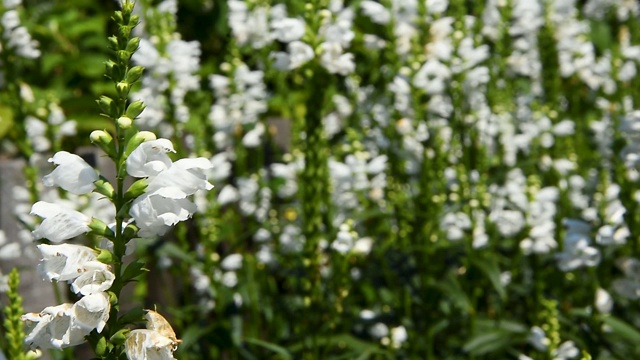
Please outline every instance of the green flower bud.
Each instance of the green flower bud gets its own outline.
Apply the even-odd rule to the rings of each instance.
[[[147,131],[140,131],[133,136],[129,141],[126,146],[125,153],[127,156],[134,150],[142,143],[148,141],[157,139],[154,133]]]
[[[125,81],[121,81],[116,84],[116,91],[119,97],[122,98],[127,98],[130,90],[130,84]]]
[[[129,40],[127,44],[126,50],[133,53],[133,52],[137,51],[139,47],[140,39],[139,37],[134,37]]]
[[[135,66],[131,68],[127,71],[126,77],[126,81],[132,84],[139,80],[144,71],[144,67],[140,66]]]
[[[105,264],[113,264],[114,262],[114,255],[109,251],[105,249],[99,249],[100,251],[99,255],[97,256],[96,260]]]
[[[107,349],[107,343],[106,338],[102,337],[101,336],[95,346],[94,350],[96,354],[97,355],[101,357],[106,353]]]
[[[114,118],[118,116],[117,105],[112,99],[106,96],[101,96],[97,101],[98,104],[102,112],[102,114],[108,117]]]
[[[127,242],[132,239],[137,237],[137,234],[139,229],[134,223],[127,225],[124,230],[123,233],[124,238],[127,239]]]
[[[89,226],[90,229],[92,234],[108,238],[108,239],[112,239],[114,238],[114,234],[112,230],[108,228],[107,224],[106,224],[100,220],[93,218],[92,218],[90,223]]]
[[[132,119],[136,119],[142,112],[145,108],[146,106],[142,101],[138,100],[137,100],[133,102],[127,107],[126,113],[126,117],[127,116]]]
[[[109,36],[111,37],[108,37],[108,41],[109,45],[108,46],[110,50],[117,51],[119,48],[119,46],[117,37],[113,36]]]
[[[124,129],[125,130],[131,128],[133,121],[132,119],[127,116],[122,116],[117,119],[117,123],[120,129]]]
[[[129,200],[134,199],[142,195],[145,191],[148,186],[148,182],[144,179],[141,179],[136,181],[129,187],[124,196],[126,200]]]
[[[105,178],[101,176],[99,179],[94,182],[94,186],[95,184],[96,188],[94,191],[107,197],[110,199],[113,199],[115,195],[115,191],[114,188],[110,182]]]
[[[110,343],[117,345],[123,345],[126,340],[127,335],[130,331],[129,329],[122,329],[109,338]]]
[[[131,32],[131,27],[127,26],[129,25],[123,25],[125,26],[120,26],[118,30],[118,34],[120,38],[121,39],[126,40],[124,39],[129,39]]]
[[[90,141],[95,144],[99,146],[110,158],[115,158],[116,152],[115,144],[112,137],[108,132],[100,130],[95,130],[90,135]]]
[[[120,11],[116,11],[112,17],[113,20],[118,24],[122,24],[124,21],[123,17],[123,13]]]
[[[119,65],[114,62],[110,60],[109,60],[105,62],[105,74],[111,79],[116,81],[122,78],[122,73]]]
[[[137,26],[139,24],[140,20],[140,19],[139,15],[136,15],[134,14],[130,16],[129,25],[133,27]]]
[[[117,58],[124,62],[129,62],[131,55],[133,54],[125,50],[119,50],[116,52]]]

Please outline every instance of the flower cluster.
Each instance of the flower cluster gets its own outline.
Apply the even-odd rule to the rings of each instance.
[[[211,162],[206,158],[188,159],[181,159],[173,163],[166,152],[175,152],[172,143],[166,139],[158,139],[142,143],[139,147],[130,154],[126,161],[127,173],[133,177],[146,178],[146,188],[144,194],[136,198],[131,205],[130,214],[139,228],[138,235],[142,237],[149,237],[157,235],[164,235],[168,229],[177,223],[188,219],[197,209],[196,205],[186,198],[199,190],[209,190],[214,187],[206,179],[204,171],[212,168]]]

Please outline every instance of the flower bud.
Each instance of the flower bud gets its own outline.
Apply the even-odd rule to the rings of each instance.
[[[121,345],[125,343],[126,337],[131,330],[129,329],[122,329],[109,338],[110,343],[117,345]]]
[[[132,53],[129,52],[125,50],[118,50],[116,53],[117,58],[124,62],[128,62],[130,60]]]
[[[93,183],[95,185],[95,189],[94,191],[105,196],[110,199],[113,199],[115,195],[115,191],[112,185],[106,178],[102,177],[101,177]]]
[[[122,78],[122,73],[119,65],[114,62],[110,60],[109,60],[104,63],[105,65],[105,74],[111,79],[113,79],[117,80]]]
[[[146,106],[142,101],[138,100],[137,100],[133,102],[127,107],[126,113],[125,111],[126,116],[132,119],[136,119],[142,112],[146,107]]]
[[[98,261],[105,264],[113,264],[114,262],[114,257],[112,253],[108,250],[104,249],[100,249],[100,252],[96,259]]]
[[[90,138],[91,142],[99,146],[107,155],[111,157],[115,157],[116,152],[115,147],[112,136],[108,132],[100,130],[95,130],[90,134]]]
[[[121,25],[118,30],[118,34],[121,39],[121,40],[125,40],[129,38],[131,34],[131,27],[127,25]]]
[[[115,236],[113,232],[105,223],[100,220],[93,218],[91,218],[91,222],[87,225],[90,229],[92,234],[104,237],[111,239]]]
[[[109,38],[108,36],[109,49],[116,51],[119,49],[118,39],[114,36],[110,36]]]
[[[124,196],[126,200],[133,199],[137,198],[138,197],[143,194],[148,186],[148,183],[145,177],[142,179],[138,180],[133,183],[126,192]]]
[[[119,97],[122,98],[127,98],[130,90],[130,84],[126,81],[121,81],[116,84],[116,91]]]
[[[131,128],[133,121],[132,119],[127,116],[122,116],[117,119],[117,123],[120,129],[124,129],[125,130]]]
[[[126,50],[132,53],[138,50],[140,39],[139,37],[134,37],[129,40],[127,44]]]
[[[127,155],[137,148],[138,146],[144,142],[154,140],[156,139],[156,135],[154,133],[147,131],[140,131],[131,138],[127,144],[125,151]]]
[[[106,96],[101,96],[97,101],[98,104],[103,114],[109,117],[114,118],[118,115],[117,112],[117,106],[115,102],[110,98]]]
[[[113,16],[112,18],[116,23],[120,24],[124,22],[123,15],[122,11],[116,11]],[[125,6],[125,3],[123,3],[123,6]]]
[[[134,66],[128,70],[126,77],[126,81],[131,84],[132,84],[139,80],[144,71],[144,67],[142,66]]]
[[[139,229],[135,224],[131,223],[126,226],[123,232],[124,238],[130,240],[136,237],[139,230]]]

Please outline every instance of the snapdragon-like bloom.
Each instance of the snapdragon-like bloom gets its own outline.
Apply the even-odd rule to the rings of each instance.
[[[166,153],[169,152],[175,152],[173,145],[168,139],[158,139],[156,140],[148,141],[143,143],[134,150],[129,156],[126,161],[127,173],[134,177],[146,177],[158,175],[161,172],[171,167],[172,161]]]
[[[84,246],[71,244],[63,244],[55,245],[41,244],[37,246],[43,257],[42,262],[38,265],[38,269],[42,276],[50,280],[63,281],[68,281],[76,278],[81,275],[82,270],[86,263],[96,259],[96,252],[89,248]]]
[[[177,339],[175,333],[166,319],[156,312],[149,309],[145,317],[147,320],[147,329],[140,329],[131,331],[128,335],[125,344],[125,351],[126,355],[129,360],[174,360],[173,353],[181,341]]]
[[[78,345],[85,342],[85,337],[94,330],[101,332],[109,318],[110,305],[109,296],[106,292],[98,292],[84,297],[74,304],[67,303],[45,308],[41,313],[27,313],[20,318],[25,322],[27,335],[24,342],[32,349],[59,349]]]
[[[212,168],[213,166],[210,160],[202,157],[193,159],[180,159],[174,163],[167,169],[151,179],[148,186],[147,191],[150,192],[164,188],[171,188],[179,191],[183,193],[183,197],[194,194],[198,190],[209,190],[214,187],[208,182],[204,171]]]
[[[172,188],[162,188],[152,193],[146,193],[134,200],[131,206],[130,213],[139,229],[138,235],[142,237],[151,237],[157,235],[163,235],[168,231],[170,227],[181,221],[187,220],[197,209],[196,205],[183,197],[184,193],[180,191],[172,191]]]
[[[42,201],[38,201],[32,207],[31,214],[42,217],[44,220],[32,233],[35,239],[40,239],[45,238],[55,243],[86,233],[90,231],[89,225],[92,219],[77,211],[55,204]]]
[[[95,187],[94,183],[99,177],[96,171],[79,156],[65,151],[59,151],[48,161],[57,165],[56,169],[43,178],[44,185],[49,187],[57,185],[67,191],[77,195],[85,194],[91,192]]]
[[[109,317],[110,306],[109,295],[105,292],[98,292],[85,296],[73,305],[70,310],[71,321],[70,322],[70,333],[77,332],[84,333],[84,336],[88,335],[94,329],[100,334],[105,327]]]
[[[60,305],[48,307],[39,313],[27,313],[20,318],[26,323],[26,331],[25,344],[32,349],[40,348],[41,349],[58,349],[66,347],[78,345],[84,342],[84,338],[71,338],[67,333],[71,323],[70,310],[73,305],[68,303]]]
[[[115,280],[115,275],[110,270],[109,266],[99,261],[91,261],[84,264],[81,271],[71,285],[72,291],[75,293],[85,295],[90,295],[103,292],[109,289]]]

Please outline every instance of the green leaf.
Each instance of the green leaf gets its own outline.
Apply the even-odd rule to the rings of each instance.
[[[182,342],[180,346],[183,348],[189,348],[207,333],[212,330],[212,327],[194,326],[190,326],[183,332],[182,337]]]
[[[145,316],[146,312],[142,307],[138,306],[128,311],[118,319],[118,323],[122,325],[125,325],[141,321],[143,321]]]
[[[488,259],[480,258],[476,258],[472,260],[472,264],[479,268],[488,278],[494,288],[502,300],[506,300],[506,291],[502,283],[500,278],[501,274],[496,262]]]
[[[607,316],[602,319],[605,324],[609,326],[614,333],[627,340],[631,342],[636,344],[640,343],[640,332],[635,328],[622,320],[617,318],[613,316]]]
[[[468,297],[460,285],[454,273],[450,272],[446,277],[436,285],[442,292],[444,296],[448,297],[454,304],[462,310],[468,313],[473,313],[473,307]]]
[[[279,354],[281,359],[292,359],[291,354],[284,348],[278,345],[268,342],[254,338],[244,338],[243,341],[252,344],[263,347],[276,353]]]
[[[134,279],[149,269],[147,269],[143,268],[145,264],[141,262],[136,261],[131,263],[125,268],[125,269],[122,276],[124,282],[126,282]]]
[[[499,350],[504,350],[511,343],[511,338],[510,334],[504,331],[499,330],[487,333],[483,333],[474,337],[463,346],[463,350],[474,355],[481,355]]]
[[[168,256],[173,257],[186,262],[190,264],[194,264],[197,263],[196,258],[192,255],[186,252],[173,243],[167,243],[158,251],[163,254]]]

